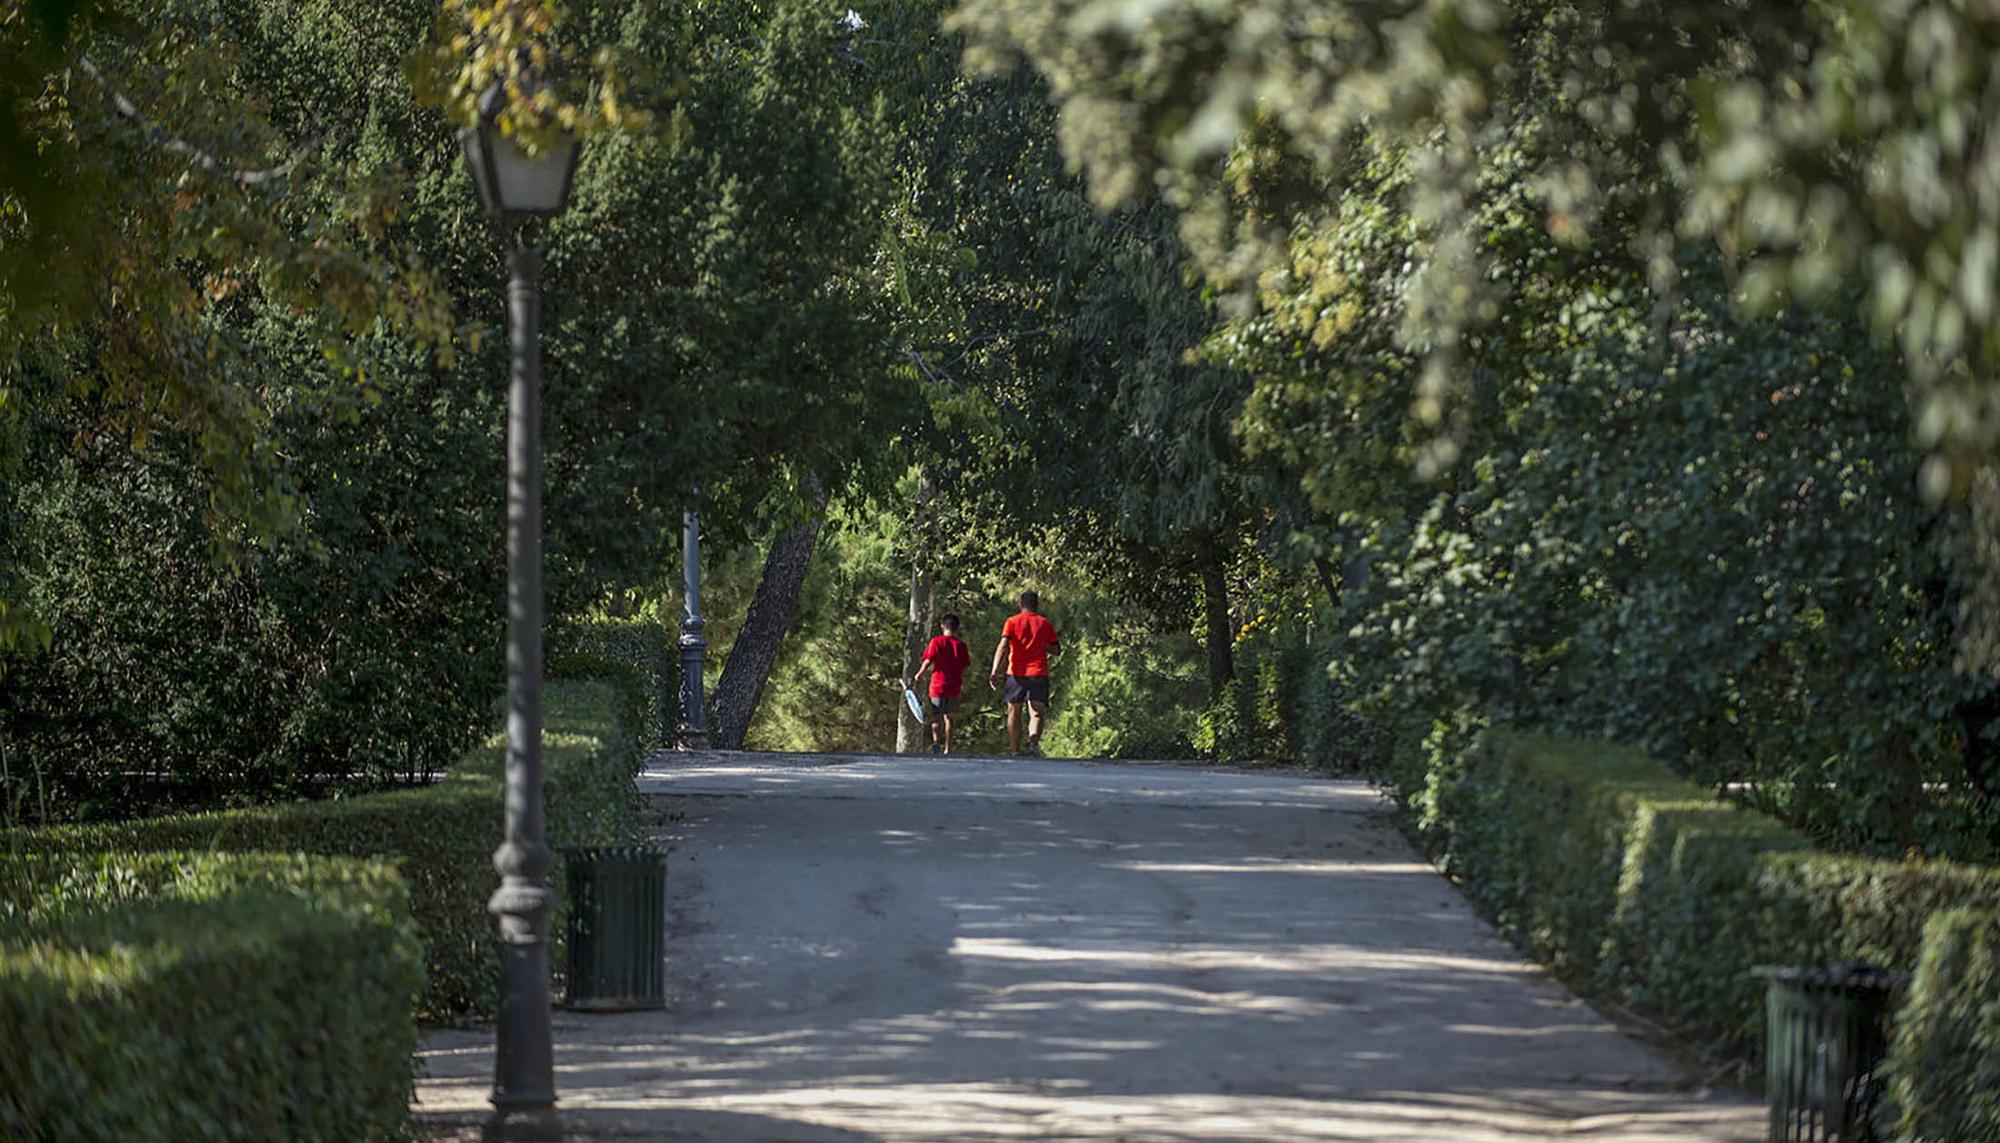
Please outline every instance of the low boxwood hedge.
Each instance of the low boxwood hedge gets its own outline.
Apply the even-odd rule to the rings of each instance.
[[[622,717],[642,746],[654,747],[671,743],[677,726],[679,670],[673,634],[655,620],[641,618],[621,619],[587,617],[565,619],[550,632],[545,672],[551,678],[592,677],[615,680],[620,685],[626,705]]]
[[[411,1012],[422,978],[421,952],[408,911],[408,888],[389,863],[269,855],[25,855],[0,862],[0,897],[7,911],[0,944],[0,1138],[178,1143],[211,1140],[392,1140],[406,1138],[417,1031]]]
[[[497,882],[491,857],[502,836],[502,742],[497,738],[472,751],[434,786],[326,801],[292,803],[100,825],[54,827],[0,832],[0,849],[10,853],[133,853],[155,851],[287,852],[394,859],[410,886],[411,908],[422,936],[426,971],[420,1017],[432,1022],[484,1017],[492,1013],[498,968],[494,926],[485,904]],[[550,683],[545,692],[544,760],[547,833],[553,845],[599,845],[628,841],[635,820],[632,778],[640,762],[636,740],[620,716],[621,693],[610,683],[577,680]]]
[[[1892,1101],[1900,1110],[1899,1137],[1909,1143],[1959,1143],[1970,1140],[2000,1140],[2000,913],[1949,909],[1933,916],[1926,929],[1922,957],[1900,1017],[1899,1033],[1891,1048]]]
[[[1722,803],[1637,750],[1495,729],[1482,734],[1463,760],[1448,841],[1454,869],[1504,932],[1573,981],[1595,988],[1676,1029],[1713,1054],[1747,1060],[1757,1053],[1761,1032],[1761,985],[1749,972],[1758,963],[1822,965],[1837,960],[1863,960],[1906,971],[1916,966],[1928,918],[1954,906],[2000,910],[2000,870],[1935,861],[1889,861],[1814,852],[1799,834],[1764,815]]]

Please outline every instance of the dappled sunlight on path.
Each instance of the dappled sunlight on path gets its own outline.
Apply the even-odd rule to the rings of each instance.
[[[849,1140],[1052,1139],[1197,1140],[1492,1139],[1751,1140],[1762,1130],[1757,1107],[1684,1093],[1674,1066],[1613,1028],[1499,941],[1384,821],[1378,798],[1361,784],[1183,768],[921,759],[826,761],[740,755],[658,765],[643,785],[671,798],[669,1009],[662,1013],[557,1018],[559,1088],[572,1126],[632,1138]],[[421,1106],[442,1123],[482,1110],[491,1052],[483,1032],[433,1036]]]

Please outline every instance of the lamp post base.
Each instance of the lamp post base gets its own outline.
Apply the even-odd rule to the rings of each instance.
[[[552,1107],[510,1109],[497,1109],[485,1124],[482,1131],[482,1143],[561,1143],[563,1136],[558,1115]]]
[[[704,705],[702,678],[707,643],[700,635],[701,620],[694,618],[684,623],[684,633],[679,641],[682,679],[680,691],[681,717],[676,736],[675,747],[683,751],[704,751],[710,748]]]

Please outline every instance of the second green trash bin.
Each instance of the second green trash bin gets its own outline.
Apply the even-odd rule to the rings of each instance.
[[[1768,1143],[1877,1143],[1875,1116],[1883,1086],[1881,1066],[1886,1049],[1886,1020],[1894,992],[1907,977],[1868,965],[1838,964],[1826,969],[1764,966],[1754,971],[1766,981],[1766,1090],[1770,1111]]]
[[[611,1011],[664,1007],[664,946],[666,854],[648,847],[594,847],[563,850],[568,913],[565,928],[567,955],[566,1006],[573,1009]]]

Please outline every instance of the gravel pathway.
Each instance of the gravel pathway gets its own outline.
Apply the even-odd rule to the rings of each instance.
[[[1449,1140],[1756,1141],[1764,1131],[1760,1104],[1691,1089],[1671,1060],[1615,1028],[1500,940],[1389,824],[1381,798],[1362,783],[1194,767],[991,759],[659,754],[640,782],[661,812],[669,863],[668,1005],[665,1012],[555,1016],[564,1122],[577,1138],[834,1143],[1049,1139],[1107,1141]],[[428,1039],[418,1108],[442,1139],[470,1138],[491,1084],[491,1032],[441,1032]]]

